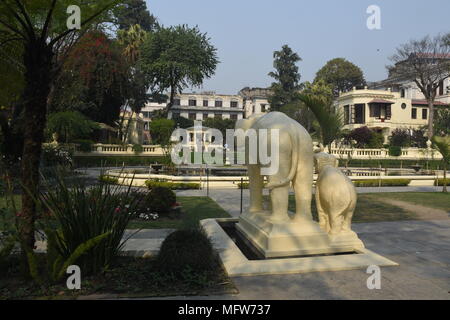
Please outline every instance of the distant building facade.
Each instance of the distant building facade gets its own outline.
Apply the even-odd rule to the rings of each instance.
[[[395,92],[390,89],[382,90],[368,89],[367,87],[363,89],[354,89],[348,92],[340,94],[337,100],[337,104],[338,110],[342,113],[344,122],[344,129],[352,130],[361,127],[366,126],[384,135],[386,142],[392,131],[398,128],[409,129],[418,129],[428,125],[429,111],[427,102],[418,95],[409,95],[399,92]],[[448,104],[438,100],[434,103],[436,107],[444,107]]]

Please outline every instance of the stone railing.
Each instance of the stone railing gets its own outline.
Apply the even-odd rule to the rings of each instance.
[[[421,160],[438,160],[442,159],[441,154],[435,150],[431,149],[409,148],[403,148],[400,156],[389,156],[389,149],[368,149],[346,148],[332,148],[331,150],[332,154],[339,158],[344,159],[350,158],[353,159],[376,159]],[[93,143],[91,152],[81,152],[79,145],[74,145],[75,155],[80,156],[99,155],[136,155],[136,154],[133,150],[133,145],[94,144]],[[163,155],[163,149],[158,145],[142,145],[142,152],[137,154],[141,156],[158,156]]]
[[[79,146],[75,144],[75,155],[80,156],[93,156],[91,155],[97,156],[106,155],[104,156],[113,155],[126,155],[155,156],[159,156],[163,155],[163,149],[158,145],[142,145],[142,152],[136,154],[133,149],[133,145],[124,145],[102,144],[93,144],[91,152],[82,152]]]
[[[441,154],[435,150],[431,149],[411,148],[402,148],[401,155],[399,156],[389,156],[389,149],[368,149],[346,148],[332,148],[331,150],[332,154],[340,158],[346,159],[350,157],[350,158],[355,159],[388,159],[411,160],[419,160],[434,159],[438,160],[442,159]]]

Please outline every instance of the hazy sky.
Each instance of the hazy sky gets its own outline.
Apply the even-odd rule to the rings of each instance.
[[[203,88],[195,90],[212,90],[218,93],[234,94],[244,87],[268,87],[272,81],[267,75],[273,68],[273,51],[280,49],[283,44],[287,44],[302,57],[303,61],[298,64],[303,81],[313,81],[316,72],[329,60],[338,57],[343,57],[361,67],[368,81],[383,80],[386,76],[386,66],[396,47],[410,39],[417,39],[429,34],[434,35],[438,33],[450,32],[450,0],[317,0],[311,1],[299,0],[147,0],[148,8],[159,20],[165,26],[181,24],[198,25],[201,31],[209,35],[214,46],[218,48],[219,63],[216,73],[212,78],[205,81]],[[369,5],[378,5],[381,9],[381,30],[368,30],[366,23],[369,16],[366,12]]]

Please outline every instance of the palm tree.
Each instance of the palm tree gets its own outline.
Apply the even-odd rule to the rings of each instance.
[[[340,136],[343,126],[342,115],[337,112],[333,112],[333,108],[326,100],[319,97],[307,94],[301,94],[297,97],[311,110],[320,126],[320,135],[322,142],[323,146],[328,146],[329,153],[331,153],[331,143],[336,140]]]
[[[450,136],[438,137],[440,136],[433,136],[432,139],[433,145],[436,150],[442,155],[443,159],[444,180],[443,183],[443,192],[447,192],[447,183],[446,176],[447,166],[450,162]]]

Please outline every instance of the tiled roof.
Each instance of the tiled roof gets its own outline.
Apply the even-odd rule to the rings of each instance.
[[[374,99],[368,103],[370,104],[374,103],[381,104],[394,104],[394,102],[382,99]]]
[[[413,99],[412,101],[412,105],[423,105],[428,106],[428,104],[427,100],[421,99],[423,100],[417,99]],[[439,101],[435,101],[434,104],[436,106],[443,106],[448,105],[444,103]]]

